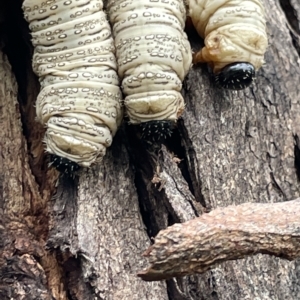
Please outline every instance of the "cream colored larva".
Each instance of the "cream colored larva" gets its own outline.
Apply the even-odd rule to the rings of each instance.
[[[246,87],[251,83],[256,71],[261,67],[264,61],[264,57],[268,44],[266,29],[265,11],[261,0],[188,0],[188,13],[197,31],[201,37],[205,39],[205,47],[195,54],[193,59],[194,63],[201,62],[207,62],[212,68],[216,78],[223,87],[231,89],[242,89]]]
[[[122,81],[122,88],[126,97],[124,102],[127,115],[131,124],[142,124],[145,135],[157,140],[169,133],[170,125],[175,122],[184,110],[184,100],[181,94],[182,82],[190,68],[192,59],[191,48],[184,30],[186,15],[184,0],[107,0],[107,11],[112,25],[115,42],[119,76]]]
[[[41,83],[41,91],[37,99],[36,105],[37,119],[47,127],[45,137],[46,151],[50,153],[53,164],[60,170],[66,172],[71,172],[79,166],[88,167],[92,164],[101,161],[106,152],[106,148],[111,145],[112,140],[122,119],[121,94],[116,68],[115,49],[110,27],[103,9],[103,1],[97,0],[24,0],[23,7],[25,18],[30,24],[33,47],[34,45],[33,68]]]

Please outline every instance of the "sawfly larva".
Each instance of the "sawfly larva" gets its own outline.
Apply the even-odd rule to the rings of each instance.
[[[106,148],[110,146],[113,138],[122,119],[121,94],[116,68],[115,49],[110,26],[103,11],[103,3],[99,0],[24,0],[23,7],[25,19],[29,21],[34,49],[33,62],[33,70],[38,75],[41,85],[41,89],[36,102],[37,119],[46,126],[45,140],[46,151],[50,153],[52,164],[60,171],[70,173],[81,166],[88,167],[93,163],[101,161],[106,152]]]
[[[173,125],[184,110],[184,100],[180,92],[182,88],[182,82],[190,68],[192,59],[191,48],[184,30],[186,15],[184,0],[108,0],[107,9],[112,26],[115,42],[119,76],[122,81],[122,88],[126,97],[124,102],[127,115],[131,124],[142,124],[143,137],[158,140],[165,138],[171,131]]]
[[[255,77],[255,73],[262,65],[264,61],[264,56],[268,43],[267,39],[265,13],[263,5],[260,0],[188,0],[188,13],[199,35],[205,39],[205,47],[193,56],[193,63],[203,62],[207,62],[211,67],[218,83],[225,88],[238,90],[243,89],[250,85]]]

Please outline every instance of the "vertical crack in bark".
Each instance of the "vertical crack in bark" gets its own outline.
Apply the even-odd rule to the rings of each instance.
[[[182,289],[182,286],[179,284],[181,280],[180,278],[176,279],[175,278],[173,279],[167,280],[167,287],[168,295],[170,300],[193,300],[198,298],[192,298],[185,295]]]
[[[167,139],[160,145],[156,144],[148,145],[140,139],[138,129],[128,125],[127,132],[129,139],[128,147],[132,163],[135,167],[135,183],[138,194],[143,220],[147,227],[148,233],[150,238],[156,235],[159,230],[175,223],[182,222],[199,215],[203,211],[203,207],[195,201],[193,186],[188,167],[186,153],[181,142],[181,138],[178,127],[174,129],[172,136]],[[179,199],[185,203],[178,203]],[[160,207],[160,212],[157,208]]]
[[[206,203],[204,195],[202,193],[202,182],[200,174],[196,174],[197,167],[198,163],[196,163],[197,158],[196,155],[192,142],[189,136],[188,131],[185,126],[183,120],[179,120],[179,128],[181,139],[181,143],[183,146],[186,152],[184,156],[184,162],[185,166],[184,170],[188,170],[189,178],[186,179],[189,185],[191,193],[195,196],[196,201],[197,201],[205,208],[207,208],[207,203]]]
[[[293,6],[290,0],[279,0],[280,4],[286,16],[286,19],[287,21],[295,32],[300,35],[300,31],[299,22],[300,22],[299,17],[296,10]]]
[[[183,177],[187,183],[189,187],[189,189],[193,196],[195,196],[195,193],[194,188],[192,182],[191,176],[189,172],[187,163],[187,159],[184,148],[182,144],[180,133],[180,128],[185,125],[183,125],[183,120],[179,119],[177,123],[177,127],[173,132],[172,137],[166,141],[166,146],[170,152],[173,152],[176,157],[181,161],[177,164],[180,170]]]
[[[29,188],[24,181],[23,192],[26,194],[29,189],[30,191],[31,208],[26,217],[32,219],[32,228],[28,228],[28,231],[35,235],[35,238],[29,239],[32,244],[36,243],[43,249],[43,253],[35,258],[41,265],[47,277],[47,283],[54,281],[52,286],[55,296],[59,295],[63,297],[64,292],[59,288],[62,286],[55,286],[60,277],[56,268],[56,259],[52,254],[44,250],[45,239],[48,234],[48,227],[49,223],[47,202],[53,189],[53,183],[57,175],[52,172],[47,173],[48,167],[44,159],[44,152],[42,142],[44,130],[35,120],[35,109],[34,104],[39,88],[38,80],[34,75],[31,68],[32,46],[31,47],[28,25],[24,19],[21,7],[23,1],[13,1],[6,0],[2,2],[2,22],[0,35],[3,51],[6,55],[10,64],[17,83],[17,97],[18,105],[17,109],[20,115],[22,140],[23,146],[23,157],[26,167],[23,165],[21,172],[26,169],[25,177],[31,179],[32,184]],[[24,216],[20,215],[20,221]],[[13,201],[11,198],[7,201]]]
[[[294,148],[295,164],[296,171],[298,179],[299,181],[300,179],[300,141],[298,135],[294,135],[295,144]]]
[[[95,288],[91,284],[92,278],[87,282],[82,273],[82,266],[79,258],[69,257],[63,264],[64,276],[67,289],[67,294],[69,299],[75,300],[88,299],[94,299],[95,295]]]
[[[128,139],[128,143],[126,145],[130,158],[130,163],[134,166],[135,182],[135,187],[136,187],[138,196],[140,209],[143,221],[146,227],[147,233],[151,240],[161,229],[167,226],[167,216],[168,214],[164,206],[160,206],[158,211],[159,203],[162,202],[161,195],[153,194],[154,183],[153,185],[152,180],[157,171],[156,169],[159,164],[159,148],[153,147],[147,147],[145,143],[138,138],[138,132],[136,127],[125,125]]]
[[[77,175],[72,177],[61,175],[57,184],[57,189],[56,193],[52,198],[52,203],[51,208],[52,214],[52,218],[50,222],[52,226],[47,243],[48,250],[54,251],[58,262],[61,267],[63,283],[70,299],[74,300],[87,299],[92,299],[96,292],[94,289],[93,284],[96,274],[90,262],[94,259],[83,249],[80,249],[78,243],[77,218],[78,213],[77,194],[78,183],[79,177]],[[84,266],[90,266],[88,271]],[[88,278],[84,277],[87,273],[89,274]],[[89,261],[86,263],[81,263],[84,261]]]
[[[45,177],[48,167],[45,159],[44,150],[42,143],[44,132],[44,127],[35,121],[35,102],[39,88],[38,78],[33,73],[31,65],[32,54],[33,52],[30,37],[28,25],[23,17],[23,12],[21,8],[22,1],[13,1],[5,0],[3,3],[4,17],[1,34],[1,38],[3,42],[3,51],[7,56],[10,63],[18,85],[18,100],[21,118],[23,134],[26,139],[29,157],[29,162],[32,173],[40,187],[41,193],[45,183]]]
[[[280,5],[286,16],[286,20],[289,28],[290,34],[292,38],[293,44],[298,54],[299,57],[300,55],[300,15],[297,14],[299,13],[293,5],[290,0],[279,0],[280,4]]]
[[[174,131],[170,139],[167,139],[165,145],[168,151],[173,154],[176,159],[178,168],[183,178],[187,184],[191,193],[195,197],[195,201],[200,203],[196,206],[195,203],[191,202],[190,203],[194,210],[195,216],[199,216],[203,212],[205,208],[205,204],[204,197],[201,192],[201,188],[198,188],[200,182],[201,186],[201,179],[196,180],[196,177],[194,171],[196,169],[189,169],[189,159],[195,159],[196,157],[194,154],[195,152],[192,147],[192,144],[190,144],[189,153],[189,157],[187,156],[187,152],[185,149],[185,144],[184,140],[189,140],[188,136],[188,132],[184,125],[184,121],[181,117],[177,122],[177,126]],[[178,192],[181,189],[178,187]]]
[[[1,224],[9,239],[5,238],[5,245],[1,249],[0,259],[2,259],[1,272],[1,287],[5,286],[7,292],[4,297],[10,294],[10,298],[17,299],[19,295],[24,295],[24,290],[31,291],[30,296],[34,299],[52,299],[48,285],[48,280],[47,276],[54,270],[56,266],[52,256],[44,250],[44,241],[48,231],[48,216],[45,198],[46,200],[49,191],[45,191],[44,198],[42,198],[28,163],[26,142],[21,127],[19,106],[17,103],[17,93],[18,91],[16,81],[6,55],[1,53],[1,81],[2,86],[0,95],[1,117],[1,143],[0,147],[2,160],[0,169],[3,177],[3,194],[0,195],[2,201]],[[18,273],[21,269],[24,275],[18,276],[14,276],[12,272]],[[59,285],[57,290],[60,295],[64,294]],[[0,238],[4,238],[3,233]]]
[[[28,77],[27,75],[28,63],[30,64],[32,55],[28,46],[30,45],[30,39],[28,25],[23,18],[23,13],[21,7],[21,1],[17,1],[18,5],[11,1],[6,0],[3,2],[4,16],[4,21],[2,33],[3,42],[4,44],[3,51],[7,56],[10,63],[12,67],[13,73],[15,74],[18,85],[18,93],[19,97],[20,105],[26,105],[27,99],[27,93]],[[26,128],[22,128],[26,132]]]
[[[59,249],[63,252],[69,250],[72,255],[77,255],[78,250],[78,242],[76,228],[77,206],[76,204],[78,180],[77,176],[73,178],[63,175],[61,175],[57,183],[58,187],[56,193],[52,198],[52,203],[51,208],[52,214],[50,223],[51,225],[49,237],[47,243],[47,247],[54,249]]]

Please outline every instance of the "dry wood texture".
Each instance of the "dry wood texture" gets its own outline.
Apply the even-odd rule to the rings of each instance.
[[[22,20],[21,0],[0,2],[0,35],[1,39],[0,72],[0,201],[1,205],[0,266],[0,299],[149,299],[153,300],[174,299],[232,300],[253,299],[300,299],[300,260],[291,262],[261,254],[234,261],[224,262],[201,275],[191,276],[159,282],[143,282],[136,274],[148,264],[142,254],[151,244],[151,239],[161,230],[174,223],[185,222],[213,209],[248,202],[274,203],[295,199],[300,196],[299,176],[300,172],[300,88],[299,84],[300,72],[299,62],[300,9],[298,1],[265,0],[269,41],[270,45],[265,57],[266,63],[259,72],[256,83],[245,91],[233,92],[218,89],[212,82],[206,66],[194,66],[184,83],[183,95],[187,104],[185,112],[172,136],[163,147],[150,148],[141,143],[135,130],[124,123],[102,164],[80,172],[74,179],[61,178],[57,183],[58,172],[47,168],[47,160],[43,150],[42,140],[44,129],[36,123],[34,102],[40,88],[31,68],[32,51],[26,22]],[[204,42],[191,31],[189,37],[195,50]]]
[[[218,208],[209,213],[181,224],[175,224],[162,231],[156,236],[154,245],[150,246],[144,255],[148,257],[151,264],[149,268],[138,273],[141,278],[148,281],[167,279],[173,277],[205,272],[223,261],[239,259],[251,254],[269,254],[292,260],[300,257],[300,197],[299,199],[278,203],[248,203],[237,206],[232,206],[222,209]]]

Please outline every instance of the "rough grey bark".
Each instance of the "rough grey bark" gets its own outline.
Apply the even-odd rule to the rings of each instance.
[[[0,68],[0,193],[1,206],[0,267],[0,299],[203,299],[207,300],[218,299],[300,299],[300,261],[291,262],[265,255],[259,255],[235,261],[226,262],[201,275],[153,283],[144,282],[135,275],[147,265],[141,254],[152,244],[150,238],[169,225],[186,221],[214,208],[249,202],[271,203],[291,200],[299,197],[300,151],[299,133],[300,95],[299,39],[300,33],[300,8],[297,1],[265,0],[267,15],[270,46],[266,54],[266,65],[259,71],[256,84],[242,92],[231,92],[218,89],[212,82],[206,66],[194,66],[186,79],[183,92],[187,104],[186,110],[173,135],[162,147],[146,147],[141,143],[135,130],[124,124],[118,134],[103,163],[88,170],[82,170],[75,179],[60,178],[57,185],[58,172],[48,168],[42,144],[43,128],[34,121],[35,112],[33,107],[39,87],[30,65],[32,55],[26,21],[22,20],[21,1],[1,1],[0,32],[2,50]],[[189,36],[194,48],[199,47],[202,42],[192,31]]]

